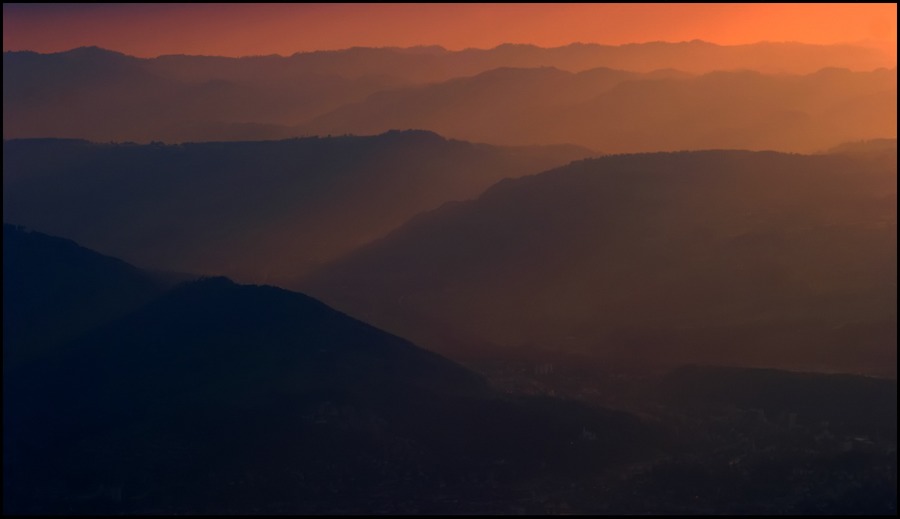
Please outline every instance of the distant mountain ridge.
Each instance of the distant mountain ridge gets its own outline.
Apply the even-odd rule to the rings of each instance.
[[[502,44],[492,48],[470,48],[453,51],[437,45],[410,47],[353,47],[344,49],[298,52],[288,56],[272,55],[235,57],[171,54],[150,58],[136,58],[123,53],[94,46],[82,47],[55,53],[41,53],[30,51],[5,51],[4,54],[94,57],[107,56],[117,58],[174,63],[180,60],[196,59],[200,63],[220,63],[241,61],[256,67],[276,67],[281,62],[290,62],[320,72],[350,75],[366,72],[416,68],[413,77],[430,81],[443,81],[454,76],[423,76],[425,72],[440,73],[437,63],[458,75],[471,75],[500,66],[521,67],[553,66],[575,72],[598,67],[619,68],[639,72],[671,67],[695,73],[717,70],[751,69],[767,72],[809,73],[824,67],[843,67],[859,70],[896,66],[880,50],[860,45],[842,44],[822,45],[793,42],[764,42],[736,45],[721,45],[700,40],[676,42],[662,41],[616,45],[577,43],[556,47],[542,47],[530,44]]]
[[[676,43],[660,42],[618,46],[576,44],[548,49],[525,45],[502,45],[492,49],[441,50],[433,49],[356,48],[296,54],[290,57],[264,56],[237,58],[174,55],[143,59],[93,47],[52,54],[41,54],[25,51],[3,53],[3,106],[4,138],[62,137],[104,141],[170,142],[273,139],[303,136],[305,125],[320,116],[380,92],[474,76],[499,68],[530,68],[553,67],[574,73],[600,67],[646,73],[661,69],[678,69],[695,75],[718,70],[750,69],[773,74],[808,74],[829,66],[862,71],[895,66],[876,50],[850,46],[821,46],[792,43],[763,43],[739,46],[722,46],[696,41]]]
[[[827,150],[826,153],[832,153],[837,154],[841,153],[860,154],[876,154],[897,152],[897,139],[873,139],[860,141],[844,143]]]
[[[813,152],[847,141],[896,136],[897,69],[862,72],[828,68],[806,75],[765,75],[752,70],[712,72],[694,77],[668,69],[642,74],[599,68],[574,74],[551,68],[531,69],[506,68],[436,84],[395,89],[374,94],[359,102],[347,104],[300,127],[306,133],[378,133],[390,128],[428,128],[450,137],[504,144],[573,143],[610,152],[645,152],[719,148]]]

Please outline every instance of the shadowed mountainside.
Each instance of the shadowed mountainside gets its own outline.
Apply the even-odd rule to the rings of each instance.
[[[446,202],[472,198],[500,179],[539,172],[589,155],[589,151],[571,146],[504,148],[445,139],[428,131],[407,131],[368,137],[313,138],[259,142],[206,143],[175,145],[96,144],[80,141],[42,139],[3,142],[3,219],[68,238],[144,267],[212,275],[228,275],[244,281],[276,283],[294,277],[387,233],[421,211],[432,209]]]
[[[45,235],[4,223],[3,230],[3,356],[4,371],[13,369],[24,362],[54,353],[54,347],[90,329],[120,317],[155,298],[172,282],[167,277],[142,271],[117,259],[82,248],[72,241]]]
[[[566,478],[583,471],[595,471],[635,455],[656,434],[629,415],[546,398],[513,398],[494,393],[479,376],[441,357],[338,312],[307,296],[267,286],[239,286],[222,277],[182,284],[132,313],[78,336],[53,353],[4,374],[4,513],[136,513],[386,511],[439,506],[454,495],[476,496],[479,486],[469,480],[472,473],[499,480],[504,492],[513,492],[537,472]],[[47,245],[18,251],[35,262],[78,260],[70,274],[96,280],[98,271],[136,269],[82,249],[83,261],[74,254],[50,259],[57,239],[31,232],[26,238]],[[586,427],[595,432],[603,442],[573,442]],[[59,280],[54,293],[65,298],[67,285]],[[38,296],[41,288],[16,294],[20,298]]]
[[[793,366],[819,370],[896,372],[896,152],[807,156],[745,151],[705,151],[611,156],[586,160],[537,175],[501,182],[474,201],[450,204],[414,219],[400,229],[299,282],[296,286],[346,311],[438,351],[511,349],[573,350],[646,363],[680,363],[697,360],[748,365]]]

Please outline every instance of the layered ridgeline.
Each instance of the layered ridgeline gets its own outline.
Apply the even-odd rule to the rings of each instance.
[[[678,69],[694,75],[716,71],[753,70],[768,74],[809,74],[830,66],[864,72],[897,65],[878,50],[844,45],[819,46],[794,43],[763,43],[735,46],[721,46],[699,41],[676,43],[661,42],[616,46],[578,44],[547,49],[526,45],[502,45],[493,49],[450,51],[437,47],[398,48],[358,48],[295,54],[289,57],[269,56],[234,58],[198,56],[164,56],[146,60],[92,47],[60,53],[5,52],[3,59],[3,116],[4,138],[47,137],[80,138],[98,141],[163,141],[170,142],[285,138],[305,135],[340,120],[333,117],[310,125],[313,119],[381,92],[478,75],[499,68],[528,68],[553,67],[573,74],[600,67],[646,73],[661,69]],[[509,96],[520,96],[518,89],[540,93],[542,83],[530,84],[532,79],[522,78],[524,85],[510,84]],[[343,134],[379,123],[375,121],[353,121],[334,133]],[[564,104],[568,89],[549,93]],[[500,134],[495,142],[509,142],[515,135]],[[427,105],[419,107],[428,113],[442,108]],[[529,102],[541,106],[542,98],[528,98]],[[503,91],[496,99],[501,105],[506,102]],[[553,143],[571,135],[554,135]],[[397,127],[401,129],[422,127],[415,125]],[[468,113],[475,120],[480,114]],[[375,104],[385,100],[376,96]],[[526,143],[545,143],[537,139]]]
[[[437,355],[334,310],[309,297],[268,286],[240,286],[220,277],[184,283],[22,364],[4,367],[4,512],[16,514],[67,513],[247,513],[358,512],[418,510],[502,509],[509,503],[484,504],[476,497],[489,477],[496,496],[517,495],[530,478],[553,475],[566,485],[584,471],[595,474],[645,448],[653,433],[631,416],[554,400],[502,397],[491,391],[480,377]],[[136,301],[147,293],[143,284],[122,282],[118,292],[86,292],[80,287],[98,280],[141,276],[137,269],[55,238],[6,226],[13,239],[4,243],[4,278],[23,276],[34,283],[4,295],[4,329],[20,314],[6,314],[7,305],[47,296],[45,285],[54,284],[54,296],[76,304],[100,306],[120,302],[129,290]],[[577,441],[586,429],[602,441]],[[61,266],[68,262],[68,280],[60,279]],[[7,267],[8,256],[18,259]]]
[[[610,152],[633,152],[727,148],[803,152],[817,152],[845,141],[897,136],[897,68],[862,72],[831,68],[806,75],[767,75],[752,71],[716,72],[693,77],[668,69],[642,75],[610,69],[595,69],[575,74],[551,68],[539,69],[497,69],[475,76],[435,84],[379,92],[360,102],[345,105],[302,126],[304,133],[379,133],[392,128],[426,128],[447,136],[496,144],[573,143]]]
[[[297,286],[346,311],[440,352],[468,349],[474,355],[530,347],[550,351],[568,350],[647,363],[678,363],[693,360],[845,371],[896,372],[897,176],[896,141],[870,145],[846,146],[831,154],[804,156],[771,152],[713,151],[619,155],[585,160],[538,175],[500,182],[474,201],[450,204],[414,219],[400,229],[309,277]]]
[[[3,147],[3,219],[67,238],[144,267],[212,275],[228,275],[244,281],[275,283],[293,278],[360,245],[386,234],[419,212],[435,208],[446,202],[473,198],[500,179],[536,173],[589,155],[590,151],[572,146],[498,147],[444,139],[430,132],[391,132],[375,137],[312,138],[261,142],[204,143],[175,145],[95,144],[82,141],[54,140],[5,141]]]

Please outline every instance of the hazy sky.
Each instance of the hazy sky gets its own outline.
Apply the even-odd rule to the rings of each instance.
[[[530,43],[547,47],[579,42],[614,44],[651,41],[680,41],[700,39],[722,44],[737,44],[761,41],[799,41],[809,43],[876,42],[896,55],[897,4],[886,4],[219,4],[3,4],[3,50],[61,51],[90,44],[142,57],[178,53],[234,56],[268,54],[290,55],[294,52],[360,46],[407,46],[437,44],[453,50],[467,47],[490,48],[502,43]]]

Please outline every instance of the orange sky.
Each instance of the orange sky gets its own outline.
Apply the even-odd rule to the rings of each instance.
[[[612,44],[652,41],[680,41],[700,39],[722,44],[736,44],[760,41],[798,41],[810,43],[874,42],[896,55],[897,4],[375,4],[4,4],[3,9],[3,50],[61,51],[92,44],[142,57],[177,53],[233,56],[271,54],[289,55],[295,52],[361,46],[406,46],[437,44],[453,50],[467,47],[490,48],[502,43],[530,43],[545,47],[565,45],[576,41]]]

